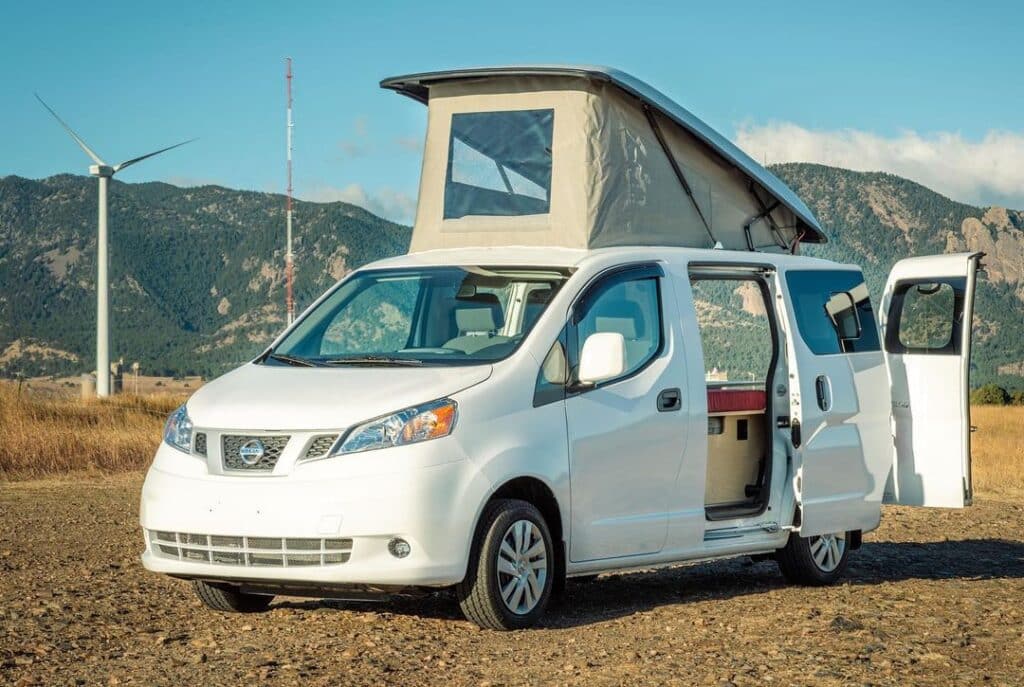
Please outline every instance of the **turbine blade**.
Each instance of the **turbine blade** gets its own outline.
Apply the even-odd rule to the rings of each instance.
[[[35,96],[39,101],[61,125],[70,135],[84,151],[88,155],[93,159],[96,164],[105,166],[106,164],[70,127],[70,126],[61,119],[54,110],[47,105],[36,92]]]
[[[146,159],[192,142],[199,139],[193,138],[139,157],[124,161],[114,166],[113,169],[115,173],[129,166]]]

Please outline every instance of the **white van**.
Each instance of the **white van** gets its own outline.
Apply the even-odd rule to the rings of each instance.
[[[535,624],[566,578],[733,556],[774,556],[787,580],[816,585],[836,581],[863,535],[879,526],[882,502],[959,508],[971,502],[968,389],[973,294],[980,253],[911,258],[896,264],[879,306],[879,326],[860,268],[794,254],[801,241],[825,239],[811,212],[779,180],[628,76],[598,68],[533,67],[417,75],[384,83],[431,105],[413,253],[361,267],[323,295],[257,359],[204,386],[171,416],[141,494],[145,568],[191,581],[206,606],[223,611],[263,611],[276,594],[347,598],[453,586],[465,615],[486,628],[511,629]],[[642,227],[598,226],[607,217],[643,216],[661,191],[650,165],[663,149],[671,182],[686,186],[678,216],[703,216],[675,237],[657,223],[662,207]],[[608,116],[584,116],[615,98],[642,113],[626,131],[644,155],[594,150],[609,126]],[[488,186],[475,159],[461,177],[460,145],[490,159],[501,178]],[[710,165],[726,165],[757,200],[747,209]],[[577,143],[590,150],[575,180],[558,165]],[[626,182],[596,171],[603,160],[629,177]],[[602,177],[576,200],[568,187]],[[465,119],[449,111],[435,118],[435,106],[465,108]],[[557,224],[577,212],[582,228]],[[486,127],[462,126],[481,113]],[[575,105],[565,97],[572,89],[585,95]],[[698,161],[678,153],[689,142]]]

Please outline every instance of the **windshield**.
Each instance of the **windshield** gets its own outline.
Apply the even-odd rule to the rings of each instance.
[[[510,355],[525,337],[569,275],[569,270],[552,268],[432,267],[366,271],[346,280],[298,323],[282,342],[259,360],[265,364],[284,365],[411,364],[455,365],[497,361]]]

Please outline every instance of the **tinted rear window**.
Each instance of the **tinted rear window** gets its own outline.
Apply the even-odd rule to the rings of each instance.
[[[853,271],[815,270],[799,270],[786,272],[786,278],[800,335],[813,353],[819,355],[873,351],[880,350],[877,325],[862,273]],[[835,294],[849,291],[853,297],[860,323],[859,336],[842,340],[827,306]]]

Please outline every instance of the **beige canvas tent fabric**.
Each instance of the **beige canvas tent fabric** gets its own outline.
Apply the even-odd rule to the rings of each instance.
[[[788,249],[800,239],[797,219],[789,209],[779,204],[770,215],[778,230],[773,232],[766,217],[752,221],[772,200],[769,194],[747,175],[684,128],[655,110],[647,115],[640,100],[608,82],[554,75],[550,76],[498,76],[454,80],[430,85],[428,123],[417,211],[410,251],[469,246],[528,245],[588,248],[627,245],[658,245],[712,247],[717,243],[728,249]],[[474,215],[445,219],[444,207],[453,114],[471,113],[553,109],[550,200],[548,213],[511,216]],[[661,135],[694,195],[691,201],[672,166],[649,118],[654,117]],[[751,222],[749,243],[744,225]]]

